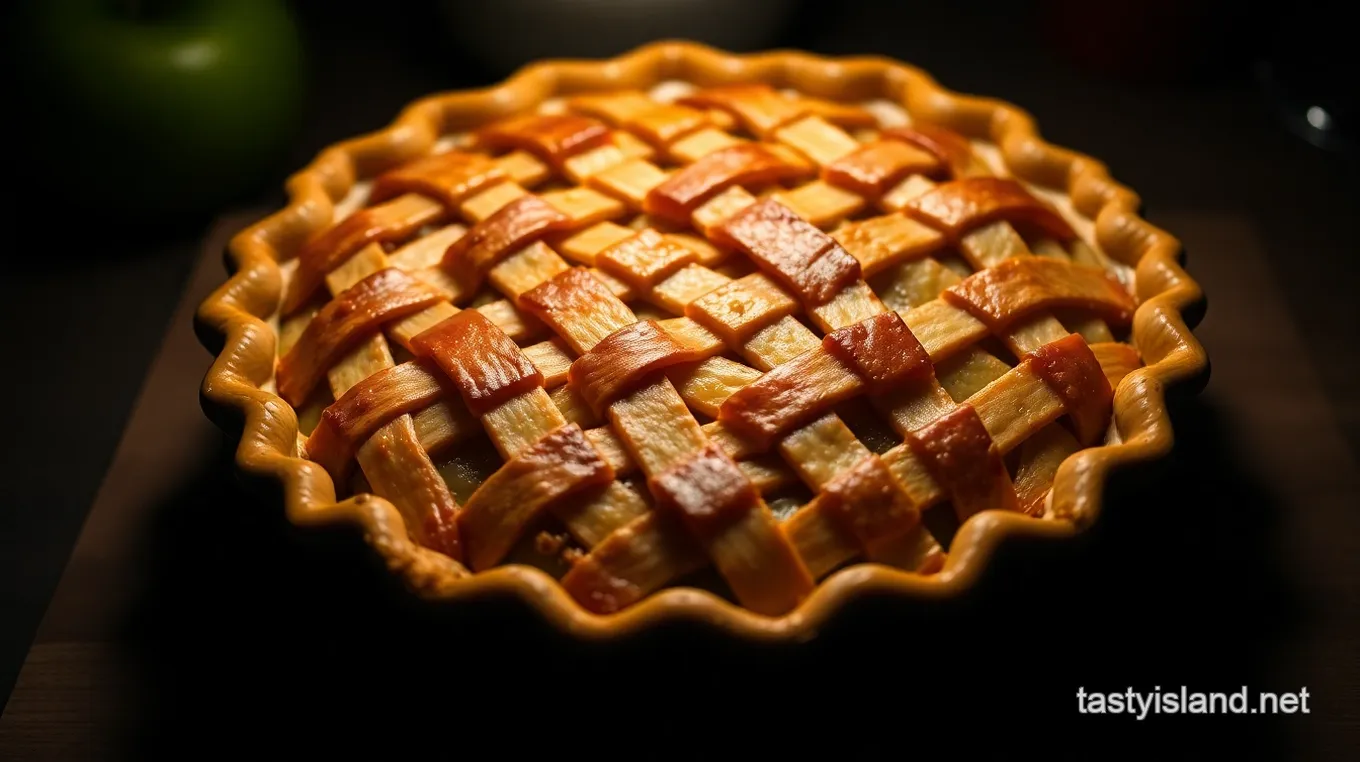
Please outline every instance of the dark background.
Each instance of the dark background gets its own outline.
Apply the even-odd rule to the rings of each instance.
[[[869,600],[857,603],[813,644],[799,648],[745,648],[691,626],[608,647],[566,646],[514,602],[437,613],[410,605],[345,533],[300,536],[269,511],[244,514],[225,441],[215,469],[198,476],[164,507],[152,542],[156,584],[123,633],[132,652],[150,664],[144,686],[154,710],[128,727],[139,757],[176,753],[180,734],[220,754],[287,740],[312,751],[373,739],[367,725],[382,719],[391,738],[452,754],[483,741],[505,752],[646,749],[616,739],[648,735],[665,750],[718,753],[728,735],[743,735],[768,753],[832,745],[847,755],[911,756],[933,741],[970,756],[1056,755],[1278,758],[1294,756],[1300,743],[1285,717],[1133,723],[1126,718],[1074,722],[1074,689],[1194,685],[1201,689],[1297,690],[1287,655],[1309,616],[1310,591],[1274,538],[1282,509],[1278,494],[1234,455],[1233,422],[1212,405],[1186,398],[1177,402],[1178,455],[1155,468],[1124,474],[1097,532],[1068,548],[1010,546],[978,593],[959,603],[925,609]],[[1318,148],[1289,130],[1257,74],[1264,59],[1322,99],[1348,87],[1344,28],[1323,7],[1294,3],[1266,15],[1221,4],[1120,3],[869,3],[806,1],[771,43],[829,54],[884,54],[919,65],[949,88],[1001,97],[1033,113],[1048,140],[1102,158],[1117,179],[1138,191],[1154,224],[1161,210],[1248,218],[1352,455],[1360,448],[1360,362],[1357,358],[1356,156]],[[0,468],[10,478],[0,521],[0,696],[12,685],[196,256],[212,213],[143,225],[89,225],[17,184],[8,204],[7,296],[0,303],[10,362],[1,382],[11,422]],[[231,206],[274,207],[285,201],[276,181],[333,141],[382,126],[409,100],[429,92],[489,84],[504,75],[458,51],[433,7],[413,2],[399,11],[301,2],[310,79],[304,127],[273,177]],[[1358,685],[1346,683],[1330,707],[1353,730]],[[1296,401],[1264,398],[1285,417]],[[1223,526],[1234,526],[1231,539],[1208,537]]]

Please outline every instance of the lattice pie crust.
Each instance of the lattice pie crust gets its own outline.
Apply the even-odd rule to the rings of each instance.
[[[240,272],[200,310],[201,323],[228,340],[205,385],[205,400],[247,411],[241,465],[282,477],[295,518],[361,520],[372,542],[422,593],[443,598],[491,588],[517,589],[562,623],[585,632],[615,632],[670,613],[698,614],[753,635],[807,634],[843,594],[884,584],[915,593],[956,591],[975,574],[991,544],[1006,533],[1065,534],[1093,518],[1104,471],[1117,462],[1156,456],[1169,447],[1161,385],[1200,374],[1205,358],[1178,313],[1200,294],[1176,263],[1176,242],[1135,217],[1136,200],[1091,160],[1045,146],[1016,109],[946,93],[913,69],[885,61],[825,61],[791,53],[740,58],[685,44],[648,47],[613,63],[557,63],[531,68],[492,92],[439,96],[416,104],[385,132],[331,149],[290,182],[293,204],[232,242]]]

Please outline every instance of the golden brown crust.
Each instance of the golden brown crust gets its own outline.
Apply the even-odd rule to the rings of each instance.
[[[1001,456],[983,422],[974,408],[964,403],[920,429],[907,433],[906,442],[949,496],[959,520],[963,521],[984,510],[1014,511],[1018,508],[1016,494]]]
[[[487,148],[516,148],[525,150],[556,166],[560,166],[573,155],[601,145],[609,140],[610,132],[606,126],[594,120],[576,115],[529,115],[521,118],[499,122],[477,133],[478,144]]]
[[[932,374],[934,370],[927,353],[897,313],[886,312],[864,321],[831,332],[823,339],[823,346],[856,372],[865,382],[870,394],[886,392],[916,377]]]
[[[241,432],[237,463],[250,477],[282,483],[288,517],[301,524],[356,522],[379,553],[421,596],[443,600],[498,593],[515,593],[536,604],[551,621],[580,636],[617,636],[673,618],[701,619],[745,637],[775,641],[810,637],[849,595],[875,592],[927,599],[961,594],[976,580],[997,544],[1012,536],[1063,538],[1090,524],[1099,514],[1106,474],[1114,468],[1167,455],[1173,440],[1164,398],[1167,388],[1204,379],[1208,359],[1182,314],[1202,302],[1201,289],[1179,265],[1179,241],[1138,217],[1139,197],[1113,181],[1099,161],[1044,143],[1028,114],[1002,102],[951,93],[914,68],[883,58],[826,59],[789,51],[737,56],[686,43],[657,43],[610,62],[550,62],[531,66],[497,88],[435,96],[413,103],[389,129],[333,146],[288,181],[289,206],[234,237],[229,251],[234,275],[199,307],[197,324],[204,341],[218,355],[201,388],[205,409],[221,425]],[[1053,520],[1038,520],[1019,514],[982,513],[959,529],[943,568],[930,577],[863,563],[832,574],[792,611],[779,617],[761,616],[692,589],[665,590],[609,617],[590,613],[545,573],[509,565],[470,578],[455,561],[413,544],[391,502],[365,494],[337,503],[334,486],[321,466],[297,456],[297,416],[270,388],[277,339],[266,321],[279,307],[283,282],[277,263],[331,223],[333,208],[354,183],[427,153],[440,133],[475,126],[522,111],[560,93],[645,88],[669,78],[707,85],[765,81],[793,87],[814,97],[853,99],[881,97],[899,101],[918,119],[997,144],[1006,169],[1024,181],[1068,193],[1078,214],[1092,221],[1095,239],[1105,253],[1132,268],[1139,306],[1132,319],[1132,339],[1146,365],[1127,374],[1114,391],[1114,414],[1119,442],[1076,452],[1058,467],[1050,501]]]
[[[766,199],[750,205],[718,226],[713,237],[716,243],[732,246],[747,254],[766,273],[792,290],[807,306],[819,306],[826,303],[847,285],[861,277],[860,265],[835,240],[795,214],[787,207],[773,199]]]
[[[478,287],[488,271],[506,255],[553,230],[559,230],[571,223],[568,217],[548,203],[536,196],[526,195],[507,204],[491,216],[476,225],[465,235],[452,244],[445,253],[442,264],[460,278],[461,283],[470,289]]]
[[[768,84],[759,83],[709,87],[678,100],[683,105],[722,109],[729,113],[757,135],[763,137],[768,136],[776,129],[808,113],[806,104],[780,97]]]
[[[443,299],[442,293],[398,269],[388,268],[370,275],[340,294],[317,313],[289,352],[280,359],[277,371],[278,388],[281,396],[296,407],[302,405],[329,368],[376,326],[413,314]]]
[[[631,324],[612,333],[593,348],[573,362],[569,375],[571,387],[594,409],[596,415],[603,415],[606,408],[654,371],[673,365],[702,359],[713,353],[685,346],[659,327],[655,321],[647,320]]]
[[[520,348],[497,326],[476,310],[464,310],[415,336],[411,341],[412,349],[419,357],[427,358],[440,368],[458,389],[464,402],[473,415],[480,416],[509,399],[544,383],[542,373],[531,363]]]
[[[549,433],[518,454],[488,479],[473,493],[457,516],[458,529],[463,540],[468,565],[475,571],[482,571],[495,565],[505,556],[534,517],[555,501],[587,487],[609,483],[614,479],[614,471],[589,442],[578,425],[570,423]]]
[[[472,154],[456,151],[449,151],[444,153],[422,158],[383,174],[375,180],[369,198],[369,203],[378,203],[406,193],[416,193],[441,200],[447,209],[452,211],[466,198],[475,192],[505,178],[505,172],[496,162],[481,154]]]
[[[956,132],[928,123],[921,123],[908,127],[894,127],[883,131],[882,136],[885,140],[906,143],[929,153],[945,166],[954,178],[966,177],[973,173],[977,163],[967,139]]]
[[[1098,359],[1079,334],[1070,335],[1040,347],[1029,354],[1026,359],[1032,372],[1046,383],[1063,401],[1079,442],[1086,447],[1100,440],[1109,417],[1113,390]]]
[[[943,166],[937,157],[902,141],[880,140],[867,143],[823,168],[822,177],[828,182],[865,197],[878,198],[907,176],[913,174],[935,176]]]
[[[1019,183],[1012,179],[987,176],[964,178],[944,183],[908,202],[904,211],[956,240],[971,230],[997,220],[1003,220],[1016,224],[1028,224],[1059,240],[1069,240],[1075,237],[1075,232],[1056,210],[1033,196]]]
[[[644,201],[644,211],[680,223],[687,221],[695,208],[727,188],[739,184],[774,182],[799,176],[805,173],[805,169],[790,163],[763,144],[744,143],[710,153],[694,163],[676,172],[649,192]]]
[[[324,410],[319,422],[307,439],[305,451],[307,457],[323,465],[335,481],[343,480],[350,471],[357,447],[380,428],[401,415],[420,411],[447,393],[437,373],[416,362],[407,362],[379,371],[357,383]]]
[[[943,292],[943,298],[960,308],[967,310],[997,333],[1039,311],[1067,307],[1078,307],[1096,314],[1116,325],[1125,326],[1133,316],[1136,304],[1121,284],[1105,271],[1097,268],[1036,257],[1007,259],[993,267],[978,271]]]

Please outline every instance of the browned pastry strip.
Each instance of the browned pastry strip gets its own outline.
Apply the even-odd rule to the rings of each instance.
[[[895,127],[884,130],[881,134],[882,139],[902,142],[914,146],[931,154],[946,167],[954,178],[962,178],[979,172],[980,168],[967,138],[948,129],[925,123],[920,123],[907,127]]]
[[[1024,360],[1035,375],[1044,380],[1063,402],[1078,441],[1083,447],[1089,446],[1103,437],[1112,413],[1113,391],[1102,367],[1091,349],[1079,334],[1071,334],[1063,338],[1046,344],[1030,353]]]
[[[785,612],[812,589],[811,578],[762,499],[745,506],[740,518],[700,539],[745,606],[767,613]],[[705,453],[716,452],[731,469],[720,472],[754,494],[754,488],[745,473],[710,444],[670,381],[664,376],[608,404],[608,414],[622,444],[649,478],[707,463]],[[588,354],[600,348],[604,359],[613,353],[608,336],[636,322],[634,314],[582,267],[558,274],[521,296],[522,305],[554,328],[579,351]],[[669,581],[653,565],[640,570],[615,567],[611,563],[632,564],[636,557],[605,539],[563,582],[585,606],[616,607]],[[618,531],[641,542],[659,526],[645,516]],[[675,480],[666,478],[648,483],[657,499]],[[660,346],[660,333],[645,329],[637,335]],[[604,370],[589,372],[591,360],[582,372],[592,380],[602,377]],[[685,556],[659,566],[670,570],[678,566]],[[630,384],[638,378],[627,368],[623,376]],[[695,479],[710,472],[700,468],[694,471]],[[701,331],[690,320],[678,319]],[[632,338],[632,332],[615,335]]]
[[[736,247],[751,257],[764,272],[794,292],[808,306],[818,306],[826,303],[845,287],[860,277],[859,263],[832,238],[803,220],[781,203],[772,199],[765,199],[743,209],[717,228],[718,242]]]
[[[610,131],[606,125],[592,119],[572,114],[544,115],[536,114],[497,122],[477,132],[476,137],[479,146],[492,149],[516,148],[528,151],[558,168],[571,156],[602,145],[610,140]]]
[[[602,415],[608,406],[633,388],[652,372],[681,363],[705,359],[721,350],[721,344],[706,350],[685,345],[660,328],[654,320],[638,322],[615,331],[574,362],[569,373],[570,384],[598,415]]]
[[[1002,334],[1012,325],[1039,312],[1069,307],[1091,312],[1116,325],[1128,325],[1137,304],[1122,285],[1104,270],[1059,260],[1031,256],[1006,259],[994,266],[973,274],[945,290],[942,299],[966,311],[987,325],[993,334]]]
[[[443,294],[394,267],[370,275],[343,292],[319,311],[290,350],[278,363],[277,384],[280,396],[294,406],[302,405],[329,368],[359,341],[378,330],[383,324],[415,313],[443,300]]]
[[[870,199],[878,198],[907,176],[915,174],[934,176],[941,174],[944,165],[935,155],[899,140],[880,140],[866,144],[823,167],[822,176],[827,182]]]
[[[568,424],[549,433],[515,456],[480,486],[467,501],[458,515],[458,523],[468,563],[474,571],[484,570],[500,562],[519,538],[525,528],[539,513],[563,497],[592,486],[613,482],[614,471],[575,424]]]
[[[615,613],[639,601],[649,593],[686,574],[700,569],[708,560],[703,548],[690,537],[673,513],[651,511],[610,534],[594,547],[588,555],[578,560],[561,580],[563,588],[586,609],[598,614]]]
[[[681,98],[676,101],[684,105],[705,108],[717,108],[728,112],[737,119],[750,131],[759,137],[765,137],[781,126],[807,114],[808,106],[800,100],[783,96],[767,85],[754,84],[722,86],[703,89]]]
[[[601,120],[615,127],[622,127],[625,121],[639,114],[648,112],[658,107],[660,103],[641,90],[628,89],[602,92],[589,92],[571,96],[566,101],[567,110]]]
[[[812,579],[791,545],[776,524],[770,521],[750,520],[753,513],[769,514],[758,493],[747,477],[717,445],[709,445],[674,467],[650,477],[649,488],[656,498],[658,508],[678,515],[691,534],[708,549],[717,567],[744,605],[760,613],[777,614],[790,610],[812,587]],[[725,552],[723,546],[736,546],[734,534],[740,534],[745,553]],[[753,533],[763,537],[751,543]]]
[[[419,544],[461,561],[461,544],[455,518],[458,505],[448,486],[421,445],[414,417],[402,414],[382,425],[355,448],[355,458],[374,493],[391,501],[401,514],[408,533]],[[328,370],[326,375],[334,398],[343,398],[350,389],[370,376],[391,367],[393,363],[385,337],[380,333],[373,333]],[[340,296],[364,279],[387,269],[390,263],[378,244],[371,244],[326,275],[326,285],[332,296]]]
[[[649,191],[644,201],[644,211],[681,224],[689,222],[691,213],[700,205],[730,186],[778,182],[807,175],[808,168],[792,162],[788,157],[777,153],[768,146],[754,143],[742,143],[710,153],[676,172]]]
[[[934,371],[928,354],[897,313],[883,313],[876,316],[834,331],[824,338],[823,347],[836,356],[864,380],[869,394],[886,393],[912,380],[929,376]]]
[[[476,310],[464,310],[419,334],[411,340],[412,349],[421,357],[430,359],[453,381],[470,411],[480,417],[509,399],[543,384],[543,376],[518,346],[488,319]]]
[[[864,382],[850,367],[820,346],[788,362],[783,363],[733,394],[721,405],[718,421],[745,439],[755,453],[770,449],[779,437],[816,418],[832,407],[864,392]]]
[[[814,500],[820,508],[834,516],[842,525],[868,552],[880,541],[905,534],[916,526],[920,516],[919,511],[901,485],[878,456],[870,454],[829,482]]]
[[[713,124],[713,120],[707,112],[678,104],[659,104],[652,102],[653,107],[624,119],[621,125],[658,149],[664,149],[677,140],[698,130]]]
[[[898,314],[889,312],[832,332],[824,340],[822,345],[772,370],[753,383],[732,394],[722,405],[718,420],[753,442],[761,450],[768,449],[781,436],[814,419],[830,408],[871,388],[882,391],[911,379],[927,376],[933,372],[929,357]]]
[[[1076,234],[1059,212],[1035,197],[1015,180],[990,176],[963,178],[944,183],[910,200],[903,209],[906,213],[942,231],[955,241],[970,230],[998,220],[1029,225],[1058,240],[1065,241],[1075,238]]]
[[[485,155],[455,151],[449,151],[418,159],[386,172],[376,178],[369,196],[369,204],[378,203],[402,194],[414,193],[440,200],[450,212],[455,212],[465,198],[495,183],[508,179],[509,175],[496,161]]]
[[[990,509],[1017,510],[1016,494],[1001,456],[977,411],[971,405],[963,404],[928,425],[908,434],[906,441],[917,456],[949,495],[960,521],[965,520],[980,511]]]
[[[320,421],[306,441],[305,456],[321,464],[337,483],[341,483],[351,469],[357,447],[383,426],[402,415],[419,411],[441,399],[447,391],[437,375],[418,362],[408,362],[378,371],[356,384],[323,411]]]
[[[469,294],[479,286],[486,275],[498,262],[517,249],[530,243],[551,231],[566,228],[571,222],[569,217],[550,204],[533,195],[525,195],[507,203],[488,218],[478,223],[462,237],[449,247],[440,265],[452,273]]]
[[[520,297],[520,306],[550,326],[578,353],[584,353],[618,329],[635,322],[636,317],[598,278],[585,268],[571,268],[540,284]]]
[[[436,222],[447,212],[439,202],[416,194],[405,194],[386,203],[359,210],[306,243],[298,255],[298,266],[288,283],[281,310],[284,316],[292,314],[312,297],[328,273],[369,243],[397,241],[408,237],[425,225]]]

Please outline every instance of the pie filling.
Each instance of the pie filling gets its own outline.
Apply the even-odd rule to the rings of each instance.
[[[340,493],[374,493],[396,505],[414,542],[451,557],[471,574],[506,564],[530,564],[551,573],[584,608],[601,614],[621,610],[668,586],[700,584],[761,615],[786,614],[837,568],[866,560],[929,575],[941,569],[957,525],[983,510],[1018,511],[1042,519],[1059,518],[1047,502],[1054,475],[1068,455],[1112,437],[1112,389],[1141,362],[1126,337],[1137,301],[1069,208],[1003,173],[986,146],[934,125],[884,120],[884,108],[834,103],[755,85],[579,95],[439,143],[435,153],[385,172],[287,263],[275,388],[300,414],[299,452],[330,472]]]

